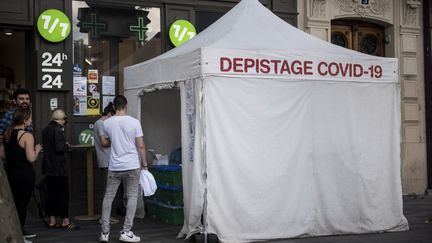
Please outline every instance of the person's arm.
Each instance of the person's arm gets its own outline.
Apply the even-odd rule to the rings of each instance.
[[[42,148],[42,147],[40,144],[34,145],[34,139],[33,135],[27,132],[23,135],[22,139],[24,143],[24,147],[26,155],[27,160],[31,162],[32,162],[36,161],[39,154]]]
[[[9,125],[12,123],[13,113],[9,112],[8,112],[4,114],[4,115],[0,120],[0,134],[3,138],[4,133]],[[3,144],[3,141],[2,142]]]
[[[108,137],[105,136],[105,135],[101,135],[103,136],[100,136],[101,142],[103,147],[109,147],[111,146],[111,142]]]
[[[142,168],[143,169],[147,170],[147,163],[145,146],[143,136],[139,136],[141,137],[136,137],[136,139],[137,149],[141,160],[141,164]]]
[[[55,128],[54,135],[55,150],[56,152],[61,154],[67,152],[68,146],[66,143],[65,137],[63,131],[59,128]]]

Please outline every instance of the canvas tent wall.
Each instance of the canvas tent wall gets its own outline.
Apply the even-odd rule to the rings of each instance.
[[[375,57],[340,48],[311,36],[287,24],[255,0],[243,0],[224,16],[189,42],[149,61],[125,68],[125,93],[129,101],[129,111],[138,116],[142,107],[134,106],[143,92],[172,86],[175,81],[179,83],[181,92],[183,171],[185,222],[180,235],[192,234],[205,228],[209,233],[215,233],[224,242],[241,242],[292,237],[407,230],[408,224],[402,212],[402,197],[400,175],[400,88],[398,80],[398,64],[396,59]],[[202,226],[201,215],[206,216]]]

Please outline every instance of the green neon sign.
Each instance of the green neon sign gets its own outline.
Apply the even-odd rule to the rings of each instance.
[[[139,33],[138,34],[138,40],[140,41],[144,41],[145,39],[145,34],[148,29],[146,26],[144,19],[144,17],[138,17],[138,24],[136,25],[131,25],[130,27],[130,31]]]
[[[58,42],[62,41],[67,38],[69,34],[71,29],[71,25],[68,17],[62,12],[58,10],[54,9],[48,9],[41,13],[37,21],[37,27],[38,31],[43,38],[51,42]]]
[[[195,27],[189,21],[185,20],[176,20],[171,26],[169,30],[169,36],[171,41],[174,45],[175,46],[180,46],[194,37],[195,37],[196,33]]]

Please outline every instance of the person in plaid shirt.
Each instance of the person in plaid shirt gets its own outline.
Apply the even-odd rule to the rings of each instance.
[[[0,134],[2,138],[4,136],[3,135],[8,126],[12,123],[13,116],[17,106],[24,109],[29,108],[30,104],[30,92],[26,89],[22,88],[18,88],[18,89],[14,91],[13,96],[14,102],[15,100],[16,107],[5,113],[3,117],[0,120]],[[30,126],[26,128],[27,133],[28,132],[33,132],[33,130],[32,126]]]

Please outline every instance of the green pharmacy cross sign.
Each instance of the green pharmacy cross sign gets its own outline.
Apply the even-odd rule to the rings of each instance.
[[[106,26],[106,24],[102,22],[97,22],[97,17],[95,13],[91,13],[90,18],[90,22],[82,22],[82,26],[91,30],[91,36],[96,38],[97,36],[98,38],[98,30],[105,30]]]
[[[139,33],[138,34],[138,40],[140,41],[144,41],[145,39],[145,34],[148,29],[146,26],[144,19],[144,17],[138,17],[138,25],[131,25],[130,27],[130,31]]]
[[[67,38],[69,34],[71,29],[71,25],[69,19],[62,11],[55,9],[48,9],[43,11],[38,18],[37,23],[37,27],[38,31],[43,38],[51,42],[60,42]]]

